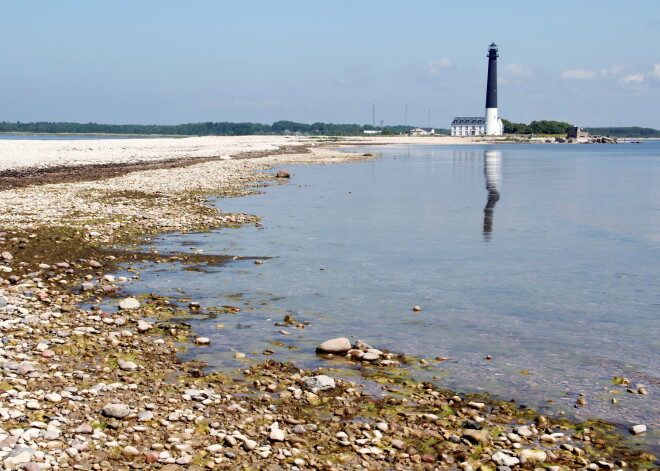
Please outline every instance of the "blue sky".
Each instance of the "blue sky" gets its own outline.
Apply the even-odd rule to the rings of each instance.
[[[486,1],[290,0],[128,0],[0,0],[0,121],[64,121],[109,123],[170,124],[211,121],[246,121],[268,123],[278,120],[371,124],[374,102],[377,124],[403,124],[407,112],[407,124],[426,125],[430,109],[430,126],[447,128],[455,115],[483,115],[488,45],[494,41],[499,45],[499,107],[501,117],[517,122],[545,119],[567,121],[581,126],[636,125],[660,129],[660,0]]]

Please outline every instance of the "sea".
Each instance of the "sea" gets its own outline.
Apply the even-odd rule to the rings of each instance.
[[[227,255],[238,259],[223,266],[143,263],[133,266],[140,278],[126,286],[124,294],[152,292],[201,305],[200,311],[184,317],[198,334],[212,339],[209,347],[190,347],[184,357],[206,361],[210,368],[233,372],[246,364],[233,355],[242,351],[252,360],[292,361],[304,368],[331,367],[340,375],[355,378],[363,366],[315,355],[315,347],[325,339],[345,337],[408,356],[409,364],[404,367],[415,380],[433,381],[438,387],[490,395],[550,414],[582,420],[600,418],[618,426],[624,435],[632,424],[645,423],[651,432],[632,441],[657,446],[660,412],[660,141],[611,145],[514,144],[447,146],[388,146],[355,150],[379,155],[375,160],[345,164],[285,166],[293,177],[285,182],[257,188],[258,193],[247,197],[208,200],[224,211],[255,214],[262,218],[260,224],[201,233],[167,233],[144,242],[151,250]],[[288,314],[306,328],[280,325]],[[630,387],[622,386],[617,378],[630,379]],[[576,407],[577,398],[584,397],[587,405]]]

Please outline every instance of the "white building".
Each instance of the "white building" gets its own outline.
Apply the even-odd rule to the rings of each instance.
[[[451,136],[468,136],[481,135],[485,134],[485,117],[455,117],[451,124]]]
[[[415,128],[407,131],[406,133],[411,136],[426,135],[435,135],[435,129],[433,128]]]

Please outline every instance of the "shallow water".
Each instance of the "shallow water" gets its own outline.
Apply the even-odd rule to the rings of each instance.
[[[129,289],[181,296],[180,288],[203,307],[229,305],[241,307],[239,314],[198,315],[195,330],[213,340],[210,348],[193,348],[189,354],[217,366],[236,368],[232,349],[244,352],[274,350],[274,358],[313,367],[324,363],[314,355],[314,346],[326,339],[341,336],[360,338],[377,347],[424,358],[449,357],[454,361],[433,362],[413,372],[419,380],[440,376],[439,385],[466,391],[485,391],[549,412],[563,411],[579,418],[599,417],[624,425],[641,422],[657,430],[660,420],[659,322],[660,306],[660,142],[647,142],[641,145],[534,145],[389,147],[370,151],[384,154],[378,161],[326,166],[287,166],[294,176],[288,183],[267,188],[264,194],[215,202],[225,211],[253,213],[263,217],[263,228],[247,227],[204,234],[169,234],[152,243],[160,250],[202,250],[206,253],[272,257],[259,266],[248,260],[199,272],[183,271],[176,265],[144,267],[140,281]],[[634,395],[611,383],[614,376],[623,376],[648,389],[649,395]],[[287,314],[312,324],[304,330],[273,325]],[[578,410],[573,407],[579,393],[585,393],[588,405]]]

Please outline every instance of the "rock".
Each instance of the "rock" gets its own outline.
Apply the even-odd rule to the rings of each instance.
[[[125,417],[130,414],[130,408],[128,405],[119,403],[109,403],[104,406],[102,411],[104,415],[108,417],[120,419]]]
[[[0,257],[4,260],[9,261],[13,260],[13,256],[10,252],[6,251],[3,251],[0,255]]]
[[[327,340],[320,344],[316,349],[316,353],[346,353],[351,349],[351,345],[349,339],[342,337],[343,338],[338,338]]]
[[[529,426],[526,425],[516,428],[516,432],[519,436],[528,438],[534,435],[534,433]]]
[[[35,371],[35,367],[30,363],[26,362],[24,362],[20,364],[16,370],[16,374],[20,375],[21,376],[26,376]]]
[[[200,345],[210,345],[211,341],[209,338],[205,337],[199,337],[195,338],[195,344]]]
[[[26,447],[20,447],[18,446],[11,450],[3,462],[4,469],[13,469],[17,467],[22,464],[30,462],[35,454],[36,450],[32,448]]]
[[[136,299],[132,297],[130,297],[123,299],[119,304],[119,308],[124,310],[137,309],[140,307],[140,302]]]
[[[122,455],[126,457],[135,457],[140,455],[140,453],[138,449],[132,446],[125,446],[122,451]]]
[[[391,445],[395,448],[399,450],[401,450],[405,448],[405,443],[402,441],[398,439],[394,439],[391,441]]]
[[[46,394],[44,397],[45,400],[49,402],[58,403],[62,401],[62,397],[60,394],[54,393],[49,393],[51,394]]]
[[[371,352],[367,352],[362,355],[361,359],[365,361],[375,361],[379,359],[380,357],[380,355],[376,353]]]
[[[141,333],[147,332],[153,328],[153,325],[143,320],[138,320],[137,325],[137,330]]]
[[[20,469],[24,471],[41,471],[41,468],[38,463],[34,462],[29,462],[21,465]]]
[[[421,307],[417,305],[416,304],[413,308],[414,313],[415,312],[417,312],[421,311]]]
[[[633,435],[637,435],[645,433],[647,429],[646,425],[642,424],[632,426],[629,430]]]
[[[137,419],[139,421],[143,422],[153,420],[154,416],[153,412],[149,411],[143,411],[138,414]]]
[[[278,428],[271,428],[270,434],[269,435],[269,439],[272,441],[276,441],[280,442],[285,441],[286,436],[284,431]]]
[[[547,455],[545,451],[532,449],[524,449],[519,453],[518,457],[522,463],[529,462],[543,462],[547,460]]]
[[[101,263],[95,260],[89,260],[88,265],[92,268],[99,268],[102,266]]]
[[[320,391],[334,389],[336,385],[334,379],[328,376],[324,375],[321,375],[313,377],[305,377],[303,380],[303,389],[310,390],[318,390]]]
[[[76,434],[92,434],[94,430],[92,426],[88,423],[83,423],[76,428],[75,431]]]
[[[279,170],[276,175],[277,178],[290,178],[290,174],[288,171],[284,170]]]
[[[508,466],[508,467],[516,465],[520,463],[520,460],[516,457],[511,456],[501,451],[498,451],[492,455],[491,459],[499,466]]]
[[[242,359],[246,358],[246,357],[245,353],[237,352],[235,353],[234,354],[234,358],[237,359]]]
[[[462,436],[467,439],[471,442],[477,444],[481,444],[485,445],[489,444],[490,440],[490,436],[486,431],[480,430],[468,429],[464,429]]]
[[[154,463],[158,461],[159,457],[159,456],[158,452],[154,451],[148,451],[145,455],[145,459],[148,464]]]
[[[122,359],[118,359],[118,365],[121,370],[126,371],[135,371],[137,368],[138,370],[138,366],[135,362],[131,361],[126,361]]]

